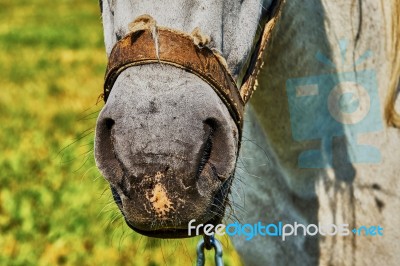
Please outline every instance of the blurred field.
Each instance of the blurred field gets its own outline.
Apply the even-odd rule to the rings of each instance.
[[[1,84],[0,115],[0,265],[195,265],[195,246],[198,239],[184,240],[155,240],[132,233],[124,223],[111,197],[107,184],[96,169],[93,157],[93,134],[96,117],[103,103],[96,104],[98,96],[101,92],[106,60],[103,44],[100,12],[97,0],[59,0],[55,1],[37,0],[0,0],[0,78]],[[238,257],[233,252],[228,239],[222,239],[226,265],[239,265]],[[213,252],[209,252],[208,261],[211,265]]]

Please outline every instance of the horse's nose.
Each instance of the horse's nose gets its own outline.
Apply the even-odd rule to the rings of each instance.
[[[223,103],[209,86],[194,75],[173,67],[154,65],[126,69],[118,78],[97,122],[95,152],[97,165],[114,190],[116,200],[128,223],[140,230],[156,230],[166,225],[170,227],[184,227],[190,219],[199,219],[205,222],[213,218],[213,213],[221,210],[211,210],[216,196],[220,191],[224,183],[233,173],[237,149],[237,128]],[[164,222],[154,223],[155,218]],[[152,228],[149,228],[149,221],[153,221]]]

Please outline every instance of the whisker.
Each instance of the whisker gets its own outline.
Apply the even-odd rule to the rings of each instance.
[[[82,139],[88,136],[95,131],[94,130],[91,126],[91,128],[89,128],[83,131],[74,141],[63,148],[57,153],[57,156],[61,155],[59,154],[61,153]]]
[[[102,110],[98,110],[96,111],[95,111],[84,116],[77,119],[79,121],[84,121],[89,120],[95,118],[97,118],[97,115],[93,117],[89,117],[95,114],[101,113],[99,112]]]

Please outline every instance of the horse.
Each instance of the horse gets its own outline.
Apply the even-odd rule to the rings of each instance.
[[[188,223],[194,219],[196,224],[219,225],[229,205],[234,218],[246,224],[256,224],[260,221],[286,223],[348,225],[348,235],[300,234],[286,238],[257,236],[249,241],[238,235],[231,238],[246,265],[314,265],[361,265],[380,262],[393,266],[398,260],[397,226],[399,219],[398,179],[400,150],[394,147],[400,143],[398,105],[397,97],[400,73],[399,1],[338,1],[314,0],[305,2],[273,0],[219,1],[166,1],[102,0],[101,5],[106,53],[109,59],[104,88],[105,104],[97,120],[95,142],[96,164],[110,185],[113,196],[128,226],[137,232],[150,237],[177,238],[188,236]],[[384,230],[383,236],[367,231],[375,226]],[[254,95],[243,109],[255,89]]]

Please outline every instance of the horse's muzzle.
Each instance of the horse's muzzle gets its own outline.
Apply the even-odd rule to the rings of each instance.
[[[110,184],[114,198],[128,225],[133,229],[143,234],[158,237],[187,237],[187,223],[194,218],[197,223],[218,223],[223,216],[228,193],[235,166],[238,147],[238,129],[225,105],[213,90],[204,82],[196,76],[177,68],[153,64],[128,69],[120,74],[98,119],[96,131],[95,155],[97,165]]]

